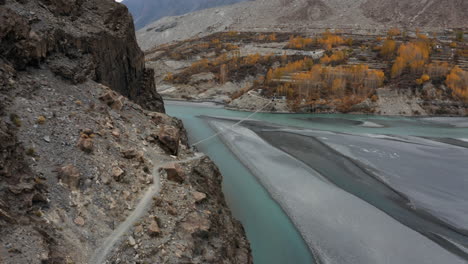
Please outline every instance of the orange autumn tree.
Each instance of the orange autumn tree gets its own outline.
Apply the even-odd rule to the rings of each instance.
[[[345,40],[341,37],[327,30],[327,31],[322,34],[322,37],[317,39],[317,43],[327,50],[331,50],[333,47],[344,44],[345,42]]]
[[[272,42],[276,42],[277,40],[276,34],[274,33],[270,34],[267,38],[268,40]]]
[[[304,59],[288,63],[284,67],[280,67],[275,69],[271,69],[268,71],[265,79],[267,83],[268,83],[275,79],[277,80],[281,79],[284,75],[296,72],[301,71],[309,70],[312,66],[314,61],[310,58],[305,57]]]
[[[394,64],[391,69],[392,77],[396,77],[400,76],[405,68],[410,68],[412,73],[420,74],[424,69],[424,64],[428,61],[430,53],[430,47],[429,43],[422,39],[417,39],[419,40],[415,41],[401,45],[398,50],[398,56]]]
[[[340,63],[346,60],[346,53],[340,50],[335,52],[330,56],[324,55],[320,60],[321,63],[326,65],[330,64],[334,64],[335,65]]]
[[[250,55],[246,56],[243,60],[243,63],[247,65],[254,65],[260,60],[261,56],[261,55],[257,53],[255,54]]]
[[[390,39],[385,40],[380,50],[380,53],[382,57],[387,58],[387,59],[392,57],[395,54],[396,50],[396,42],[392,39],[388,38]]]
[[[307,98],[317,99],[321,91],[328,91],[328,96],[331,97],[339,98],[346,94],[347,91],[354,95],[358,95],[363,96],[369,94],[372,90],[382,86],[385,76],[381,70],[375,70],[369,69],[367,65],[340,66],[336,67],[323,67],[320,65],[314,65],[310,71],[297,73],[293,75],[293,82],[295,90],[295,96],[299,96]]]
[[[461,99],[463,101],[468,102],[468,73],[457,66],[455,66],[450,72],[447,76],[446,81],[447,86],[452,90],[452,95],[457,98]]]
[[[429,81],[430,80],[430,76],[427,74],[423,74],[421,77],[421,78],[416,79],[416,84],[421,85]]]
[[[304,38],[300,36],[297,37],[291,36],[287,46],[288,48],[299,49],[303,49],[313,44],[314,40],[310,38]]]

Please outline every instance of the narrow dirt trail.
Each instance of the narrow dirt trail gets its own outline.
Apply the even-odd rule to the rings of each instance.
[[[160,177],[159,170],[163,167],[170,164],[186,163],[194,160],[199,159],[206,155],[202,153],[195,153],[195,156],[193,157],[181,160],[173,160],[164,162],[156,165],[154,168],[152,173],[153,177],[153,183],[148,189],[135,208],[126,219],[126,220],[119,225],[104,241],[102,245],[95,251],[89,261],[90,264],[100,264],[105,263],[108,256],[114,248],[132,226],[136,222],[145,214],[146,214],[154,196],[158,194],[161,188],[160,183]]]

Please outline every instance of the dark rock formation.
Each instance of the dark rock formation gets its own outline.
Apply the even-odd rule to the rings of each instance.
[[[88,78],[106,85],[137,102],[147,109],[160,112],[165,112],[161,97],[157,94],[155,89],[152,70],[145,69],[144,56],[136,41],[132,19],[125,6],[110,0],[95,1],[91,0],[41,0],[27,1],[23,5],[11,0],[6,2],[0,9],[0,53],[16,70],[23,70],[30,66],[47,66],[55,73],[74,83],[84,82]]]
[[[158,135],[157,136],[158,140],[163,148],[170,154],[173,155],[177,155],[178,153],[180,137],[180,130],[177,128],[173,126],[167,125],[163,125]]]

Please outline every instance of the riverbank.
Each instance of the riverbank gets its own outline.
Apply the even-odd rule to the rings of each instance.
[[[417,114],[405,114],[398,110],[401,106],[398,104],[393,104],[391,100],[385,100],[385,106],[380,108],[379,113],[358,112],[360,111],[343,113],[334,111],[318,112],[302,112],[282,111],[278,111],[277,105],[284,105],[285,102],[276,103],[281,100],[276,100],[272,105],[265,108],[265,110],[259,111],[259,113],[282,114],[309,114],[332,115],[338,114],[360,116],[364,115],[369,116],[396,117],[421,118],[421,119],[428,118],[428,119],[435,118],[463,118],[468,117],[468,114],[461,114],[457,115],[453,114],[430,114],[424,111],[425,115]],[[221,108],[232,111],[247,112],[252,112],[256,111],[270,102],[272,100],[267,99],[249,102],[249,106],[245,106],[241,107],[242,104],[233,105],[210,100],[192,100],[168,98],[163,98],[165,102],[171,102],[195,106],[206,107]],[[413,107],[409,109],[415,109],[415,105]]]

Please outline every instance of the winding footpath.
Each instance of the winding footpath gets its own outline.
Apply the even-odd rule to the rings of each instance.
[[[146,214],[154,196],[158,194],[161,188],[160,183],[160,175],[159,173],[160,169],[170,164],[176,164],[189,162],[194,160],[199,159],[205,156],[203,153],[195,153],[196,156],[181,160],[175,160],[169,161],[159,164],[155,166],[152,173],[153,179],[153,183],[148,189],[131,214],[127,217],[125,221],[120,224],[104,241],[101,247],[97,248],[97,249],[92,256],[89,261],[90,264],[101,264],[105,263],[108,256],[114,248],[115,246],[132,226],[136,222],[145,214]]]

